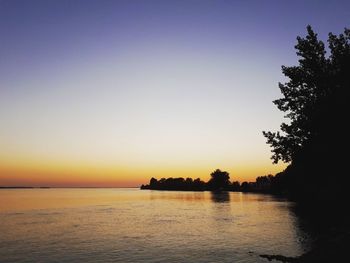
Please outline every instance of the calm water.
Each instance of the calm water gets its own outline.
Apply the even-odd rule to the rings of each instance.
[[[18,189],[14,190],[0,190],[0,262],[172,262],[269,262],[265,259],[260,258],[258,254],[281,254],[287,256],[298,256],[308,249],[308,237],[299,227],[298,219],[291,210],[292,204],[268,195],[233,193],[188,192],[144,191],[133,189]]]

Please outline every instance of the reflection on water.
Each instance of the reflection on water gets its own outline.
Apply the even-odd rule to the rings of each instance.
[[[214,202],[229,202],[230,200],[230,194],[231,193],[223,191],[225,192],[211,192],[211,200]]]
[[[0,262],[53,262],[170,262],[269,262],[261,258],[258,254],[282,254],[286,256],[298,256],[307,248],[307,235],[298,226],[298,221],[291,209],[291,203],[268,195],[219,192],[215,193],[199,192],[141,191],[136,189],[21,189],[16,190],[0,190]]]

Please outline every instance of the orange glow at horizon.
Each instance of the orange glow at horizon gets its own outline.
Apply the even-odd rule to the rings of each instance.
[[[257,176],[270,174],[274,174],[281,171],[285,168],[285,164],[274,165],[274,166],[263,163],[252,165],[245,163],[239,166],[225,167],[208,167],[208,165],[197,166],[165,166],[159,167],[150,165],[146,166],[131,165],[127,166],[105,165],[82,163],[34,162],[27,162],[23,161],[20,163],[0,162],[0,186],[25,186],[38,187],[42,186],[57,187],[136,187],[148,183],[151,177],[159,179],[163,177],[183,177],[200,178],[205,181],[208,180],[212,171],[218,168],[230,172],[230,181],[254,181]]]
[[[277,111],[271,101],[280,95],[275,87],[280,71],[274,64],[249,63],[246,56],[239,57],[237,52],[217,54],[215,50],[204,56],[189,50],[177,49],[169,53],[167,46],[161,45],[157,47],[152,45],[139,52],[131,52],[120,57],[114,49],[105,57],[89,57],[89,63],[81,63],[80,57],[64,66],[60,72],[51,67],[39,69],[40,78],[16,78],[9,84],[9,91],[0,96],[0,114],[2,126],[0,130],[0,186],[119,187],[138,186],[149,182],[150,177],[188,177],[208,180],[211,172],[217,169],[228,171],[232,180],[254,181],[257,176],[276,173],[283,170],[284,164],[273,166],[269,158],[271,153],[261,130],[272,130],[279,125],[283,115]]]

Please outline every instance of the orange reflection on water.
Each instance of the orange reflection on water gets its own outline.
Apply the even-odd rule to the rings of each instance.
[[[105,204],[111,204],[118,201],[139,199],[139,195],[134,192],[123,191],[123,194],[117,194],[124,189],[102,189],[90,188],[92,189],[84,188],[56,188],[48,189],[42,188],[44,189],[0,189],[0,212],[11,211],[33,210],[38,209],[54,209],[75,207]]]
[[[0,191],[0,243],[5,245],[0,247],[0,262],[20,262],[29,260],[33,262],[60,261],[109,262],[183,262],[185,257],[187,262],[265,262],[258,254],[281,254],[287,256],[298,256],[304,252],[303,231],[299,228],[297,219],[290,209],[291,203],[268,195],[225,192],[217,193],[205,192],[155,191],[132,189],[16,189],[4,190]]]

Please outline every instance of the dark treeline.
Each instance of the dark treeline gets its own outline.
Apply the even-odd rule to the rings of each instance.
[[[187,178],[185,179],[180,177],[178,178],[163,178],[159,180],[152,178],[148,185],[142,185],[140,189],[165,190],[170,190],[193,191],[207,191],[205,190],[214,191],[240,191],[240,182],[235,182],[231,183],[229,179],[230,179],[228,172],[218,169],[211,173],[211,178],[207,183],[198,178],[194,180],[191,178]]]
[[[198,178],[194,180],[191,178],[187,178],[185,179],[180,177],[178,178],[161,178],[160,180],[154,179],[156,178],[151,178],[150,183],[147,185],[143,185],[142,184],[141,189],[162,190],[172,190],[193,191],[204,191],[206,188],[206,183],[199,178]]]
[[[281,187],[282,184],[280,175],[278,174],[275,176],[270,175],[257,177],[255,182],[248,182],[230,181],[230,177],[228,172],[218,169],[211,173],[211,177],[209,181],[205,182],[198,178],[194,180],[191,178],[162,178],[158,180],[152,177],[148,185],[142,185],[140,189],[163,190],[170,190],[193,191],[230,191],[253,192],[258,192],[271,193],[282,194],[285,188]]]

